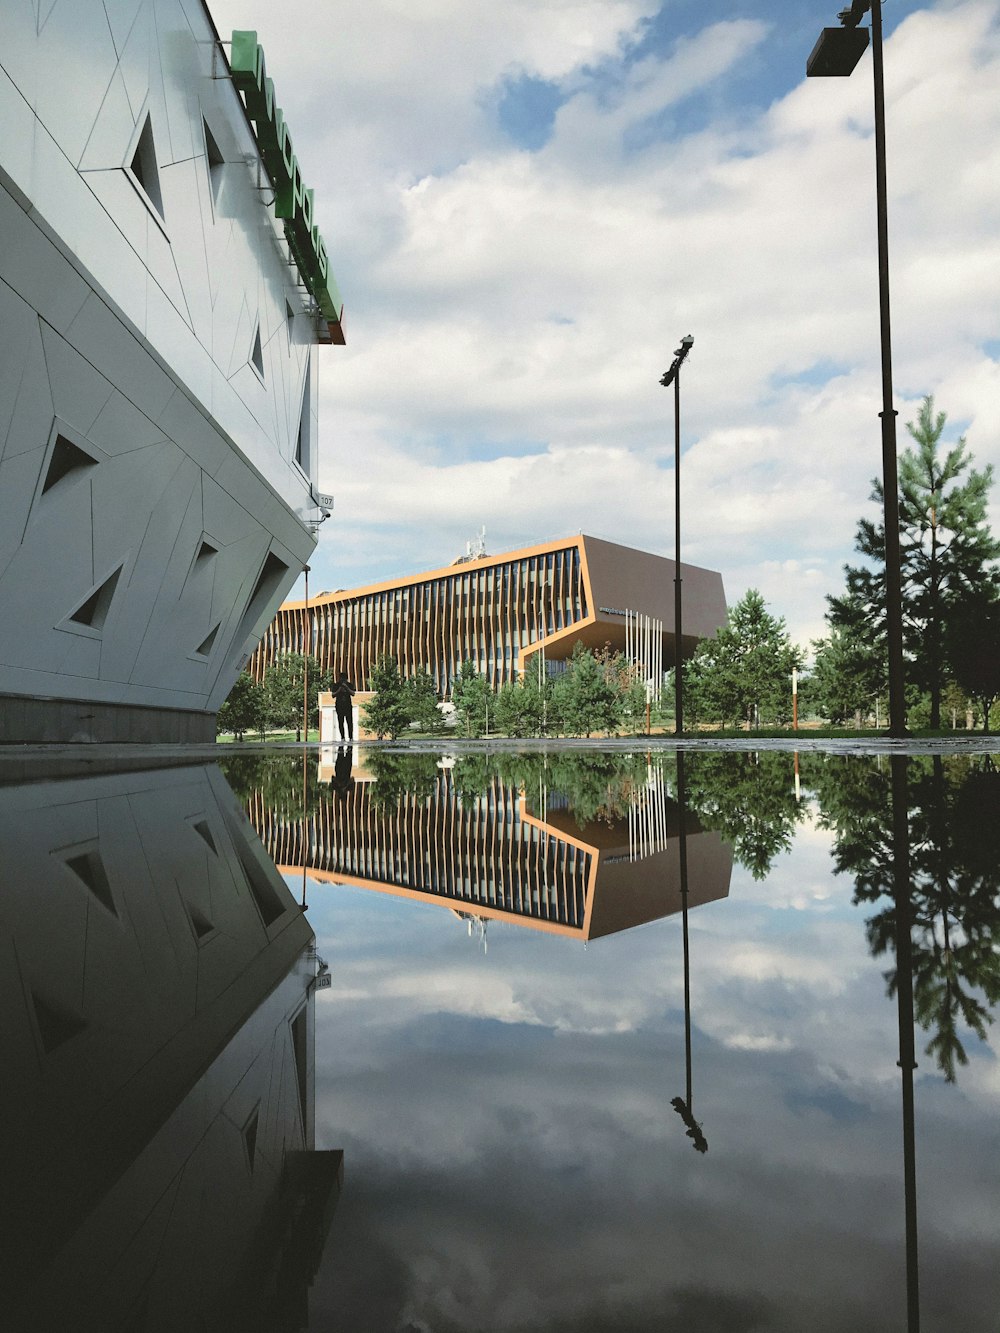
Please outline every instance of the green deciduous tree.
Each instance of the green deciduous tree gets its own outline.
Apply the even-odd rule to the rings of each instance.
[[[470,659],[462,663],[459,673],[452,681],[452,700],[460,733],[470,737],[482,736],[488,727],[490,710],[494,705],[494,697],[488,679],[477,671]]]
[[[693,716],[720,721],[724,725],[741,719],[752,725],[767,720],[778,722],[786,721],[791,715],[791,671],[802,664],[802,653],[790,640],[783,619],[770,614],[759,591],[752,589],[728,612],[727,623],[712,638],[700,641],[694,656],[685,666],[685,696]]]
[[[247,673],[242,672],[218,712],[216,721],[217,733],[232,733],[237,741],[242,741],[246,732],[256,730],[264,724],[264,695],[262,687]]]
[[[372,667],[370,681],[373,696],[363,708],[365,726],[380,739],[388,737],[394,740],[411,721],[410,702],[406,685],[400,675],[396,659],[389,655],[382,655]]]
[[[297,741],[301,738],[305,680],[304,671],[308,665],[309,722],[310,729],[318,724],[318,693],[329,688],[330,673],[322,669],[316,658],[310,655],[307,660],[301,653],[282,654],[265,672],[263,679],[264,705],[266,722],[269,727],[286,730],[295,729]]]

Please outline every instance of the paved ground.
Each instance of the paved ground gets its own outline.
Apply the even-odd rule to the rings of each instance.
[[[882,737],[839,739],[816,738],[804,733],[778,738],[715,738],[700,736],[678,740],[671,736],[570,739],[468,739],[452,736],[432,738],[355,742],[359,750],[441,754],[521,752],[550,753],[563,750],[613,752],[658,751],[712,752],[731,751],[824,752],[863,755],[892,754],[928,755],[942,754],[1000,753],[1000,736],[972,732],[944,738],[892,740]],[[318,752],[336,747],[311,744],[249,742],[223,745],[113,745],[91,744],[39,746],[7,746],[0,748],[0,782],[11,783],[95,773],[203,763],[238,755]]]

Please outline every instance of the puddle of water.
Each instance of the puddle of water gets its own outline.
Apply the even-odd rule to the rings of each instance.
[[[2,1300],[12,1328],[454,1330],[879,1329],[996,1330],[997,1068],[989,1038],[1000,987],[1000,778],[990,755],[871,756],[736,749],[663,754],[575,748],[544,753],[463,754],[334,750],[320,756],[230,754],[215,762],[0,785],[5,1079],[0,1101],[14,1160],[10,1163]]]

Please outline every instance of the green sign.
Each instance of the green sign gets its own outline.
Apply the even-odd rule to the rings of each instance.
[[[273,81],[266,76],[264,55],[255,31],[238,30],[232,33],[231,69],[234,84],[244,96],[247,112],[255,127],[257,144],[266,168],[275,188],[274,213],[282,222],[292,255],[303,279],[329,325],[333,340],[341,344],[345,341],[342,328],[343,303],[331,272],[325,246],[314,219],[313,191],[306,189],[282,111],[275,103]]]

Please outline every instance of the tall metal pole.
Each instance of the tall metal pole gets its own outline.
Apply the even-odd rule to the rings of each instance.
[[[683,731],[682,619],[681,531],[680,443],[680,364],[674,376],[674,405],[675,427],[674,467],[675,477],[675,545],[674,612],[675,664],[675,735],[680,736]]]
[[[302,639],[303,647],[304,684],[303,703],[303,743],[308,744],[308,663],[311,647],[311,623],[309,615],[309,604],[308,575],[311,569],[307,564],[304,568],[305,584],[304,618]]]
[[[899,738],[906,734],[905,683],[903,653],[901,569],[897,465],[896,414],[893,404],[889,283],[882,9],[881,0],[871,0],[874,83],[874,118],[876,165],[876,189],[882,380],[882,410],[879,414],[882,426],[887,641],[889,689],[890,735]]]
[[[806,70],[808,76],[850,76],[867,46],[867,30],[859,28],[860,20],[870,9],[874,83],[874,116],[882,393],[881,427],[885,565],[886,638],[889,694],[889,733],[894,737],[906,736],[906,719],[896,431],[896,412],[893,408],[888,247],[882,0],[854,0],[838,14],[842,29],[825,28],[807,61]]]
[[[680,370],[693,344],[693,337],[687,334],[681,341],[670,367],[661,378],[660,383],[663,387],[674,386],[674,416],[675,430],[674,453],[675,509],[675,568],[674,591],[675,687],[675,735],[680,736],[683,731],[682,628],[681,529],[680,452]]]

